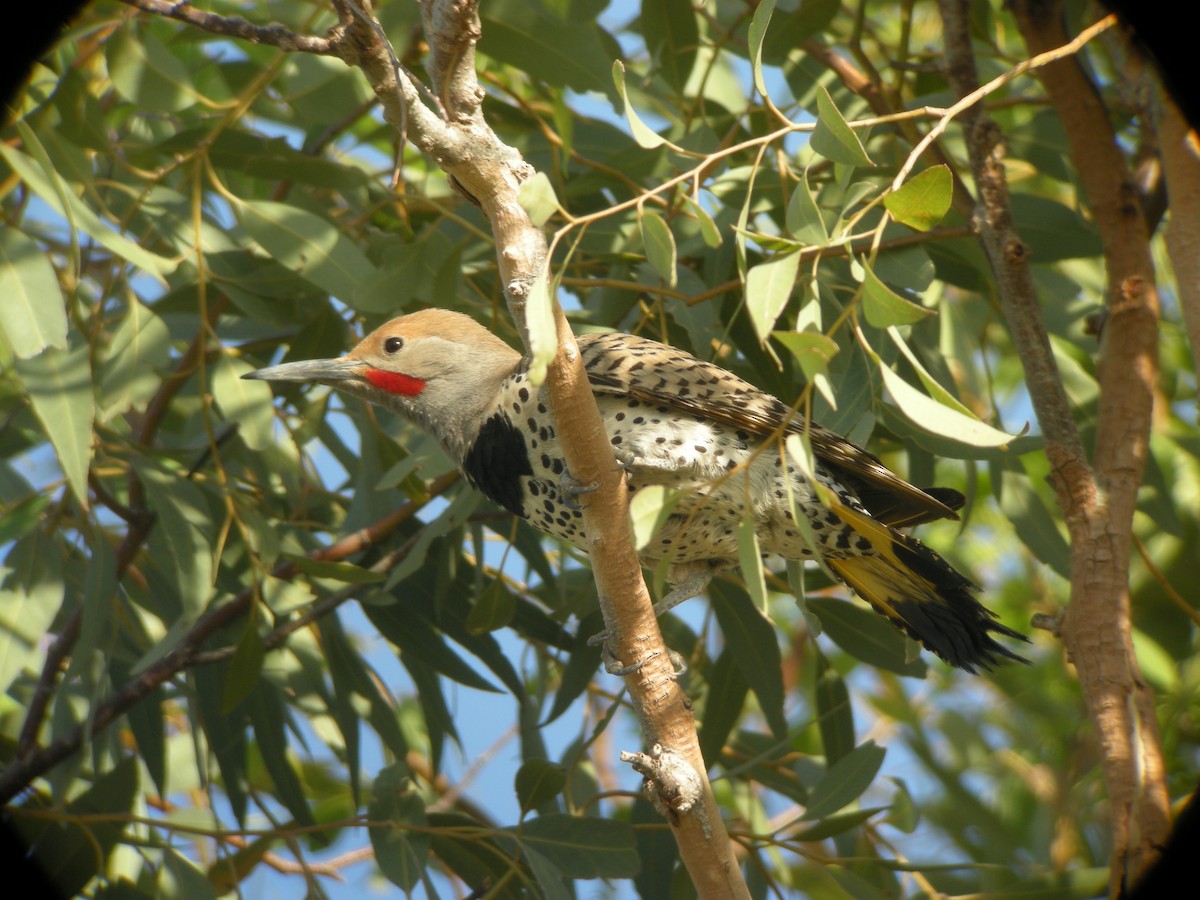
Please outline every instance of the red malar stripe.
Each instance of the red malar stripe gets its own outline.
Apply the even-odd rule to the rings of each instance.
[[[426,381],[400,373],[371,368],[368,368],[365,373],[367,380],[376,387],[394,394],[409,396],[415,396],[421,393],[426,385]]]

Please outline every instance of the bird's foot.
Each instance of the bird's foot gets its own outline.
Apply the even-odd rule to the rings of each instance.
[[[682,581],[676,582],[668,593],[654,608],[655,616],[659,617],[685,601],[703,594],[712,578],[712,570],[706,569],[686,575]],[[626,665],[612,654],[608,644],[608,631],[603,631],[589,637],[587,643],[591,646],[601,646],[603,663],[606,671],[610,674],[623,676],[635,673],[645,665],[646,659],[631,665]],[[682,657],[673,651],[669,650],[676,677],[687,671],[687,666]]]
[[[646,664],[647,660],[643,659],[631,665],[626,665],[613,654],[608,642],[608,631],[603,631],[589,637],[586,643],[590,646],[600,646],[602,662],[607,673],[620,677],[636,673]]]
[[[633,674],[641,670],[647,663],[651,657],[647,657],[631,665],[626,665],[613,654],[608,642],[608,632],[604,631],[592,636],[587,640],[588,646],[601,646],[602,660],[605,670],[609,674],[621,677]],[[688,671],[688,666],[684,657],[676,651],[667,647],[667,654],[673,668],[672,678],[677,679]]]
[[[617,466],[625,475],[627,482],[633,479],[631,470],[637,459],[637,454],[630,450],[620,447],[614,447],[614,458]]]
[[[577,502],[576,498],[582,495],[593,492],[599,488],[599,483],[582,484],[568,471],[564,471],[560,478],[560,486],[563,503],[570,509],[574,511],[581,509],[581,505]]]

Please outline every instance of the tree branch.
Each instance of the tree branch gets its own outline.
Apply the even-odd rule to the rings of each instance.
[[[428,69],[432,79],[437,112],[422,102],[419,87],[400,65],[367,0],[332,0],[341,22],[322,39],[303,38],[276,26],[249,26],[241,20],[205,14],[187,15],[188,8],[155,0],[123,0],[139,8],[169,16],[206,29],[280,47],[335,56],[361,69],[380,102],[385,120],[441,167],[458,189],[479,206],[489,220],[496,242],[499,269],[510,311],[528,346],[525,309],[535,285],[548,273],[547,242],[518,201],[520,185],[535,172],[516,150],[502,143],[482,117],[482,94],[474,70],[474,45],[480,37],[477,0],[426,0],[421,12],[431,50]],[[616,464],[574,337],[557,301],[551,298],[559,349],[547,372],[547,390],[567,466],[578,480],[599,486],[584,499],[584,521],[610,647],[620,659],[645,663],[625,679],[648,746],[658,744],[687,760],[701,777],[703,789],[698,813],[671,821],[683,860],[701,897],[749,897],[706,777],[690,704],[678,686],[630,537],[624,474]],[[143,697],[159,681],[137,694]]]
[[[573,334],[556,299],[551,298],[559,349],[547,372],[547,390],[566,464],[576,479],[599,487],[584,497],[584,524],[611,651],[620,659],[645,663],[625,679],[647,746],[660,744],[685,757],[703,781],[701,813],[680,817],[671,823],[684,863],[700,897],[748,896],[707,779],[689,702],[677,684],[629,533],[627,492],[623,472],[617,467]],[[548,270],[546,239],[518,201],[519,188],[534,171],[515,150],[503,144],[477,112],[479,95],[474,73],[466,73],[479,32],[475,0],[429,0],[423,10],[432,52],[430,69],[434,90],[447,107],[447,114],[472,152],[454,158],[435,144],[426,150],[488,217],[495,237],[499,269],[510,311],[529,345],[524,310],[535,284]]]
[[[1178,296],[1192,353],[1193,364],[1200,372],[1200,135],[1188,125],[1182,113],[1168,93],[1160,87],[1159,92],[1161,111],[1159,125],[1160,150],[1172,215],[1166,229],[1166,246],[1176,277]]]
[[[1104,330],[1099,368],[1100,401],[1093,465],[1093,502],[1066,512],[1072,539],[1072,595],[1063,633],[1101,743],[1112,816],[1111,827],[1110,897],[1119,895],[1155,858],[1169,831],[1170,816],[1154,695],[1142,675],[1132,647],[1129,577],[1133,516],[1148,452],[1158,371],[1159,308],[1153,260],[1138,191],[1095,88],[1074,57],[1046,66],[1038,73],[1061,119],[1102,240],[1108,280],[1108,320]],[[1017,0],[1012,6],[1020,30],[1031,53],[1063,43],[1066,37],[1061,4]]]
[[[227,17],[197,9],[189,3],[172,0],[120,0],[125,3],[146,12],[177,20],[208,31],[256,44],[274,46],[287,51],[300,51],[321,55],[340,56],[341,43],[336,29],[324,38],[298,34],[277,23],[261,26],[250,23],[240,17]]]
[[[972,105],[963,118],[972,165],[979,185],[981,238],[996,275],[1003,306],[1044,434],[1055,485],[1071,536],[1071,596],[1061,634],[1078,672],[1088,711],[1101,744],[1106,782],[1113,809],[1110,893],[1114,895],[1151,860],[1167,829],[1167,803],[1152,692],[1148,692],[1133,655],[1128,597],[1128,570],[1133,509],[1145,462],[1157,370],[1156,353],[1157,303],[1147,236],[1133,184],[1094,89],[1071,54],[1049,62],[1037,71],[1063,122],[1102,237],[1109,280],[1109,321],[1100,364],[1100,411],[1093,471],[1088,463],[1047,338],[1028,265],[1029,251],[1013,227],[998,130],[978,105]],[[975,91],[978,80],[970,45],[967,4],[959,0],[941,0],[949,73],[956,92],[965,97]],[[1030,52],[1039,60],[1068,44],[1057,3],[1037,4],[1019,0],[1012,6]]]

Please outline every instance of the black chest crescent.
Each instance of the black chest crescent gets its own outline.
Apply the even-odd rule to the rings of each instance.
[[[487,420],[463,460],[462,467],[467,478],[486,496],[518,516],[525,517],[521,477],[533,475],[524,438],[506,414],[498,412]]]

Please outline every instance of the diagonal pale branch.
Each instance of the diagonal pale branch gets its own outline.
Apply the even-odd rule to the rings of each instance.
[[[686,758],[703,780],[703,814],[683,816],[671,824],[683,859],[700,897],[748,896],[707,780],[689,703],[677,683],[630,538],[624,473],[617,466],[571,330],[556,300],[552,302],[559,349],[547,372],[547,388],[567,466],[579,482],[600,485],[584,500],[584,523],[611,651],[622,661],[645,661],[641,669],[625,678],[647,745],[661,744]],[[510,308],[523,335],[525,306],[532,287],[548,267],[546,239],[517,200],[519,187],[533,171],[512,148],[503,145],[474,109],[478,106],[478,89],[473,69],[468,70],[478,26],[476,3],[437,0],[426,5],[423,18],[435,31],[429,37],[434,56],[435,91],[447,106],[447,113],[473,144],[473,153],[452,162],[435,148],[429,152],[487,215],[496,239],[498,263]],[[465,35],[450,32],[454,27],[467,29]]]
[[[140,9],[170,16],[211,31],[281,48],[333,55],[362,71],[380,102],[385,120],[442,168],[455,186],[482,209],[492,228],[505,295],[518,328],[528,343],[525,308],[535,284],[548,273],[547,242],[518,201],[519,186],[534,173],[516,150],[502,143],[480,113],[481,93],[474,69],[474,46],[480,35],[477,0],[426,0],[421,11],[429,43],[436,112],[423,102],[420,89],[399,63],[367,0],[332,0],[341,22],[323,38],[304,38],[278,26],[256,26],[210,14],[188,15],[190,7],[151,0],[122,0]],[[616,464],[573,335],[557,301],[552,301],[559,349],[547,372],[547,388],[567,466],[578,480],[600,486],[584,500],[584,522],[611,650],[620,660],[644,662],[640,669],[624,677],[648,747],[657,744],[688,761],[703,783],[700,811],[671,822],[684,864],[700,897],[749,897],[705,772],[690,702],[679,688],[630,537],[624,473]]]

